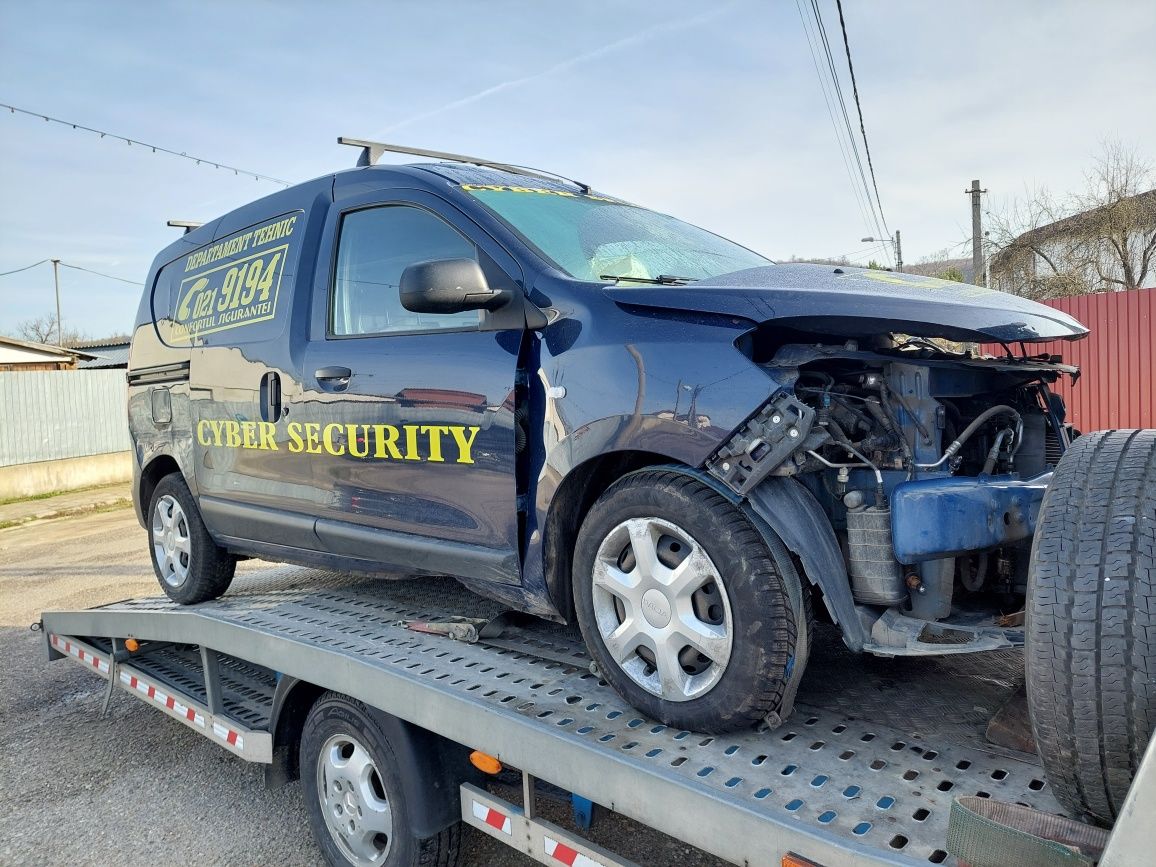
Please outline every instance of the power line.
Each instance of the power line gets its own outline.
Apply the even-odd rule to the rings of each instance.
[[[827,80],[822,73],[810,28],[807,23],[800,0],[795,1],[809,50],[811,54],[816,75],[819,81],[821,94],[823,98],[845,169],[858,207],[868,232],[874,232],[863,197],[863,192],[855,181],[850,159],[844,139],[840,134],[828,90]]]
[[[812,11],[838,102],[848,140],[850,142],[860,181],[863,186],[868,201],[871,205],[871,214],[875,224],[875,231],[884,234],[885,225],[881,220],[882,213],[881,208],[877,209],[871,197],[872,193],[867,183],[867,176],[851,124],[834,58],[821,12],[817,0],[811,0]]]
[[[139,282],[108,274],[65,262],[59,261],[61,266],[113,280],[130,284],[138,287],[144,285]],[[0,273],[0,277],[2,277],[28,270],[37,266],[52,261],[48,259],[42,259],[42,260],[22,268]]]
[[[27,266],[9,271],[0,273],[0,277],[2,277],[22,272],[46,263],[50,260],[47,259],[43,259],[39,261]]]
[[[0,108],[7,109],[11,113],[19,113],[44,120],[44,121],[68,126],[75,130],[90,132],[98,135],[102,138],[110,138],[123,141],[130,146],[134,144],[151,149],[153,153],[162,153],[192,161],[199,165],[211,166],[217,169],[232,171],[237,175],[251,176],[256,180],[261,180],[279,184],[286,187],[291,186],[289,182],[248,170],[229,165],[205,158],[194,156],[184,152],[179,152],[160,146],[53,117],[0,102]]]
[[[79,266],[74,265],[61,261],[60,264],[65,267],[113,280],[130,284],[139,287],[143,285],[139,282],[103,273]]]
[[[863,116],[851,55],[841,0],[836,0],[849,71],[853,89],[853,96],[857,111],[871,179],[879,209],[880,216],[889,235],[891,234],[886,222],[879,193],[866,134]]]
[[[829,48],[822,52],[823,38],[819,31],[823,20],[812,0],[812,11],[816,22],[810,26],[803,8],[803,0],[796,0],[796,5],[823,98],[849,181],[863,220],[863,224],[869,234],[885,234],[872,201],[871,189],[868,185],[858,153],[858,146],[852,133]],[[845,134],[841,131],[834,102],[841,102]],[[821,52],[826,53],[829,76],[824,74],[819,57]],[[857,180],[853,160],[859,167]],[[890,251],[886,251],[885,258],[890,258]],[[812,26],[817,33],[812,36]]]

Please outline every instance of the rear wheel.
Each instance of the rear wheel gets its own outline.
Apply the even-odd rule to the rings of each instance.
[[[236,558],[215,543],[205,527],[194,499],[182,477],[175,473],[164,477],[156,486],[149,507],[149,539],[154,571],[166,596],[181,604],[193,604],[217,598],[227,590],[234,575]]]
[[[392,742],[369,708],[354,700],[333,692],[322,696],[309,712],[302,731],[300,763],[308,816],[313,834],[328,864],[340,867],[452,867],[459,862],[461,824],[456,822],[436,835],[421,840],[410,829],[410,807],[407,803]]]
[[[1156,723],[1156,430],[1095,432],[1076,439],[1060,461],[1041,508],[1032,550],[1027,609],[1027,694],[1035,739],[1047,776],[1059,801],[1074,814],[1108,824],[1115,821]]]
[[[762,539],[743,512],[706,485],[679,473],[658,470],[635,473],[612,485],[593,506],[581,527],[574,560],[574,596],[579,623],[589,650],[607,681],[631,704],[667,724],[684,728],[720,732],[748,726],[779,710],[796,652],[796,619],[784,581]]]

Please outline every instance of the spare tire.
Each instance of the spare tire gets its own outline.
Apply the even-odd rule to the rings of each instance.
[[[1077,439],[1063,455],[1042,504],[1030,559],[1026,624],[1027,695],[1034,734],[1045,772],[1059,802],[1077,817],[1109,824],[1116,819],[1156,724],[1156,430],[1097,431]]]

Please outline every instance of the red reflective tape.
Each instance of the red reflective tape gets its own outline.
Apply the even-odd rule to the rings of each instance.
[[[551,857],[570,867],[574,864],[579,853],[573,849],[558,841]]]
[[[155,686],[149,685],[147,689],[147,694],[150,699],[153,699],[155,696]]]
[[[165,705],[169,710],[174,708],[175,701],[174,697],[170,696],[166,700]]]
[[[230,730],[228,734],[226,739],[230,746],[235,746],[237,742],[238,736],[237,732]]]
[[[91,663],[93,667],[99,667],[100,660],[96,657],[94,657],[96,656],[92,657]]]
[[[186,718],[190,721],[194,721],[196,714],[195,709],[189,708],[186,712]]]
[[[506,820],[506,816],[498,811],[490,807],[485,818],[485,823],[499,830],[503,830]]]
[[[136,689],[138,685],[138,679],[134,676],[130,676],[130,688]]]

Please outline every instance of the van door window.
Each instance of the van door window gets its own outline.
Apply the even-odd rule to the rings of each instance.
[[[454,258],[478,258],[476,247],[453,228],[429,211],[414,206],[392,205],[355,211],[344,215],[341,223],[330,313],[330,335],[344,336],[476,328],[480,322],[480,311],[467,311],[455,314],[419,314],[407,310],[401,305],[399,287],[401,274],[408,265],[423,261]]]

